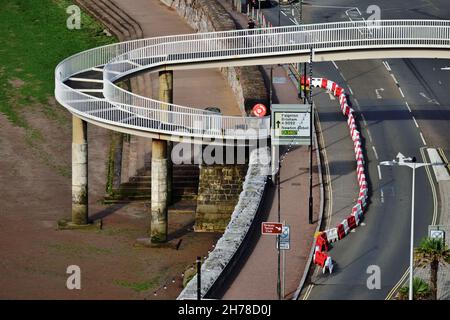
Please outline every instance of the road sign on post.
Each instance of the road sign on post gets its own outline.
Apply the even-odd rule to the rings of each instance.
[[[272,222],[262,222],[262,228],[261,230],[263,235],[278,235],[282,234],[283,226],[283,224],[282,223]]]
[[[283,226],[282,231],[282,232],[280,235],[280,242],[279,240],[280,246],[280,250],[290,250],[290,227],[288,226]]]
[[[271,120],[272,125],[271,138],[273,145],[310,145],[310,115],[311,106],[304,104],[273,104],[271,112]]]
[[[445,244],[445,233],[446,227],[442,225],[429,225],[428,229],[429,237],[432,238],[442,239],[444,242]]]

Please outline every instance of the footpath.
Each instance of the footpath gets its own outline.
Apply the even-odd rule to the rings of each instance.
[[[309,168],[309,146],[294,147],[286,156],[281,166],[281,194],[280,199],[281,221],[290,226],[290,250],[286,250],[285,259],[285,286],[283,299],[292,299],[301,281],[308,261],[313,239],[320,213],[320,188],[317,164],[316,149],[313,147],[313,196],[314,200],[313,213],[313,224],[308,224]],[[242,267],[235,275],[234,279],[230,279],[229,287],[224,289],[223,299],[278,299],[277,290],[277,272],[278,260],[275,237],[261,236],[259,232],[252,237],[253,244],[251,250],[248,254],[246,261],[242,261]],[[273,103],[302,104],[297,95],[297,89],[282,66],[263,66],[266,82],[270,84],[270,69],[273,67]],[[278,221],[278,203],[276,186],[271,186],[267,193],[258,222],[263,221]],[[233,11],[229,2],[220,1],[239,27],[246,28],[248,21],[244,15]]]

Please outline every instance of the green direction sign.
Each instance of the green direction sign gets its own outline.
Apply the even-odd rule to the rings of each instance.
[[[291,144],[298,145],[309,145],[310,141],[310,105],[298,104],[274,104],[272,107],[272,144],[279,145],[287,145]]]

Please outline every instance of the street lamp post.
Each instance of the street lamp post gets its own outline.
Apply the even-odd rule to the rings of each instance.
[[[410,261],[409,274],[410,272],[409,281],[409,300],[413,300],[413,280],[414,242],[414,213],[415,191],[415,170],[421,167],[433,165],[444,165],[446,164],[432,163],[417,163],[415,157],[410,157],[406,158],[402,153],[398,153],[396,157],[399,160],[386,161],[380,162],[380,165],[387,166],[404,166],[408,167],[412,169],[412,188],[411,211],[411,224],[410,247]]]

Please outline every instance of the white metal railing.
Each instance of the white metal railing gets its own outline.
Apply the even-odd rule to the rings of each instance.
[[[140,130],[195,137],[207,137],[229,139],[246,137],[248,139],[268,137],[269,119],[265,118],[223,116],[200,109],[164,103],[159,101],[134,94],[117,86],[114,82],[130,74],[163,65],[171,65],[220,60],[282,56],[306,53],[312,48],[317,52],[362,49],[405,48],[431,48],[450,49],[450,21],[442,20],[381,20],[379,21],[358,21],[289,26],[272,28],[203,33],[152,38],[119,43],[89,50],[70,57],[59,64],[56,69],[55,79],[56,85],[55,95],[59,102],[73,112],[82,114],[86,117],[124,127],[136,128]],[[105,99],[99,99],[72,89],[64,83],[70,76],[104,65],[103,75]],[[367,28],[369,32],[360,32]]]

